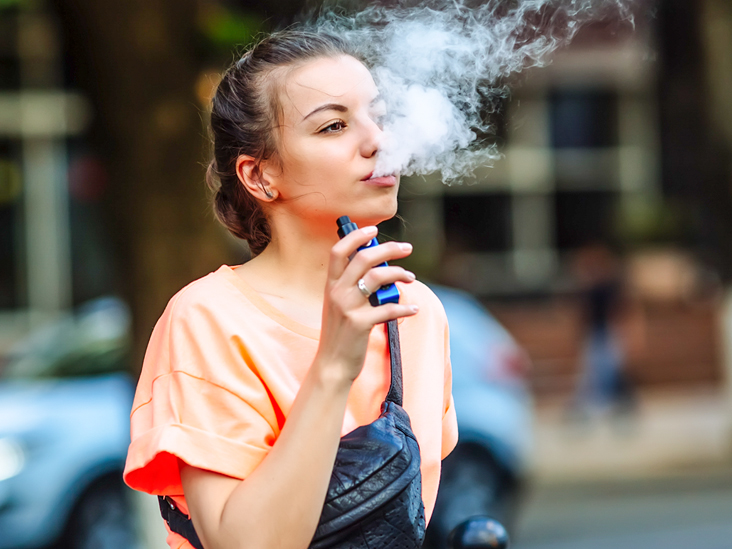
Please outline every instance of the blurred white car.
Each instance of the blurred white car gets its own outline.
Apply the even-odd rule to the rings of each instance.
[[[0,383],[0,549],[15,549],[50,546],[79,549],[134,549],[137,545],[129,501],[129,489],[123,485],[121,476],[129,440],[129,419],[134,387],[128,375],[119,372],[127,367],[125,357],[128,349],[129,315],[123,303],[113,298],[105,298],[88,303],[77,312],[35,333],[15,349],[4,366]]]
[[[443,303],[449,321],[453,388],[459,431],[458,446],[444,461],[437,503],[428,531],[425,547],[443,548],[448,534],[453,528],[471,516],[488,515],[500,520],[510,531],[515,517],[517,499],[527,475],[533,440],[533,405],[526,381],[531,359],[496,319],[469,293],[434,285],[432,289]]]

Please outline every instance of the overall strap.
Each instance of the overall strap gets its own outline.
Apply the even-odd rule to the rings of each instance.
[[[389,390],[385,400],[403,406],[403,395],[402,366],[400,344],[397,320],[391,320],[386,323],[387,336],[389,348],[391,368],[391,382]]]
[[[177,507],[171,498],[164,496],[158,496],[159,506],[163,519],[167,522],[169,529],[173,532],[183,537],[196,549],[203,549],[203,546],[196,532],[191,519],[181,511]]]

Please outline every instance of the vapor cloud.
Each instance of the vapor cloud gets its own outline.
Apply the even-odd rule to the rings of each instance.
[[[569,43],[583,24],[609,17],[633,24],[632,0],[487,0],[476,5],[468,5],[465,0],[434,0],[411,5],[403,0],[388,6],[373,6],[351,14],[323,10],[309,22],[310,27],[344,37],[371,69],[379,89],[387,104],[388,115],[384,122],[385,140],[378,158],[376,175],[400,172],[404,175],[440,172],[444,181],[450,183],[470,174],[477,166],[490,164],[499,156],[497,149],[480,138],[493,132],[488,115],[497,99],[505,95],[506,90],[502,82],[510,75],[530,67],[544,66],[557,48]]]

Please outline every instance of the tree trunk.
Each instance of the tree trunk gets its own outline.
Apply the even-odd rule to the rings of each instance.
[[[222,229],[217,226],[208,203],[203,176],[208,149],[203,122],[204,118],[195,95],[195,83],[200,68],[199,55],[195,49],[198,38],[195,25],[197,4],[194,0],[129,0],[111,3],[94,0],[58,0],[56,7],[69,34],[67,40],[77,79],[90,98],[95,111],[91,142],[105,160],[110,172],[110,190],[107,203],[110,227],[118,257],[117,272],[121,291],[130,304],[133,312],[135,346],[133,368],[139,370],[143,352],[153,326],[171,296],[184,285],[214,269],[234,256]]]

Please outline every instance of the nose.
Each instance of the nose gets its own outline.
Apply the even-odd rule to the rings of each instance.
[[[362,124],[363,132],[360,149],[362,157],[371,158],[377,153],[380,147],[383,136],[383,130],[370,116],[366,116]]]

